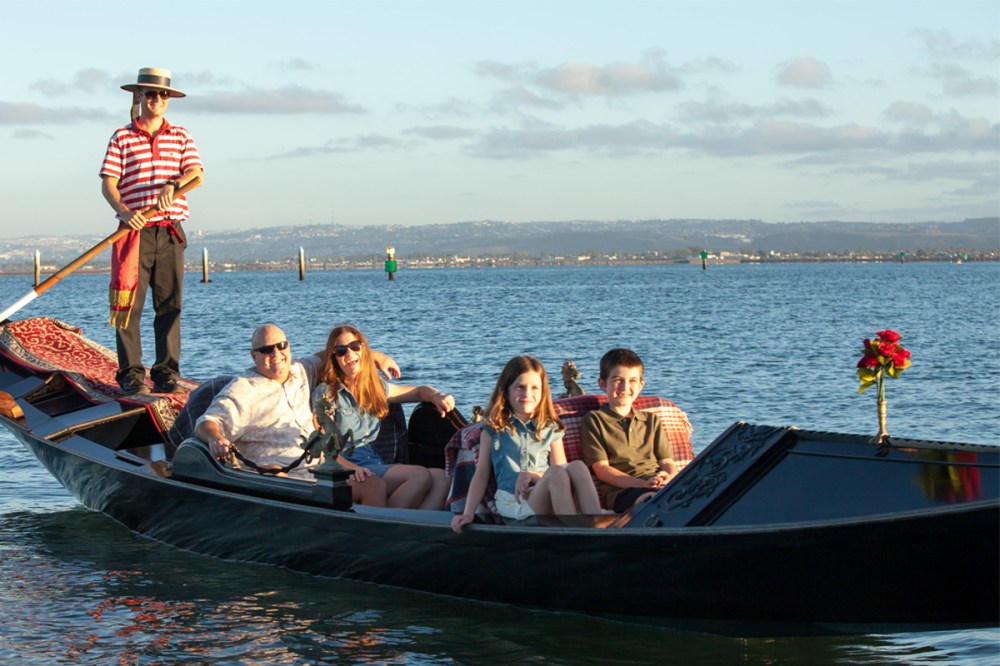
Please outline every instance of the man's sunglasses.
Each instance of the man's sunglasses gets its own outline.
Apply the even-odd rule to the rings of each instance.
[[[158,97],[165,99],[170,98],[170,92],[165,90],[146,90],[142,92],[146,99],[154,99]]]
[[[288,341],[286,340],[274,344],[264,345],[254,348],[253,351],[264,355],[269,355],[275,350],[283,351],[287,349],[289,345]]]
[[[336,345],[334,348],[335,355],[340,356],[345,356],[349,350],[356,352],[359,352],[362,348],[362,342],[356,340],[344,345]]]

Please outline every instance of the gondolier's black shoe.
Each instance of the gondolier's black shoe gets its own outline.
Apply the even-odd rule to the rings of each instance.
[[[132,395],[145,395],[151,392],[144,382],[137,380],[131,380],[121,385],[123,395],[129,396]]]
[[[180,392],[183,390],[176,378],[169,378],[155,383],[153,391],[155,393],[175,393]]]

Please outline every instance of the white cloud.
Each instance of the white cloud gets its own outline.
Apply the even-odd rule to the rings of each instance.
[[[569,96],[621,97],[638,94],[673,91],[682,87],[682,80],[667,63],[661,51],[650,51],[637,63],[614,62],[604,65],[598,65],[582,62],[565,62],[552,67],[542,68],[534,64],[510,64],[493,61],[479,61],[474,69],[479,75],[497,78],[524,87],[536,87],[543,90]],[[717,67],[722,65],[713,62],[710,66]]]
[[[832,113],[829,107],[814,99],[793,100],[789,99],[780,99],[769,105],[755,105],[717,100],[708,100],[701,102],[689,102],[678,105],[678,109],[684,119],[696,122],[712,122],[719,123],[779,116],[805,118],[829,117]]]
[[[477,134],[474,130],[460,127],[444,125],[436,125],[432,126],[412,127],[404,130],[404,134],[410,134],[434,140],[453,140],[457,139],[468,138]]]
[[[233,114],[285,114],[289,115],[306,114],[319,114],[326,115],[365,112],[364,108],[358,105],[345,103],[339,94],[327,91],[311,89],[295,86],[276,89],[250,89],[239,92],[230,92],[224,91],[192,96],[185,100],[185,106],[193,111]]]
[[[944,59],[966,59],[995,62],[1000,58],[1000,39],[981,41],[974,39],[969,39],[959,42],[950,30],[941,29],[937,30],[914,30],[913,34],[922,42],[923,46],[932,57]]]
[[[928,105],[912,102],[896,101],[883,111],[883,117],[893,121],[923,124],[930,122],[934,119],[934,112]]]
[[[26,140],[51,140],[55,137],[47,133],[38,130],[30,129],[16,129],[13,134],[13,139]]]
[[[104,110],[75,107],[48,107],[35,104],[21,103],[11,103],[0,101],[0,125],[68,125],[95,120],[105,120],[111,118],[111,114]]]
[[[322,144],[313,146],[303,146],[270,156],[266,159],[287,159],[308,158],[321,156],[369,151],[396,151],[411,148],[413,143],[385,135],[370,133],[342,139],[331,139]]]
[[[613,97],[625,96],[638,93],[671,91],[679,89],[682,85],[680,78],[670,71],[660,54],[649,55],[643,62],[637,64],[625,63],[613,63],[603,66],[597,66],[585,63],[564,63],[552,68],[540,71],[535,75],[534,80],[538,85],[561,93]]]
[[[805,88],[823,88],[829,86],[833,80],[829,67],[824,63],[812,57],[805,57],[789,61],[780,66],[778,74],[778,82],[782,85]]]

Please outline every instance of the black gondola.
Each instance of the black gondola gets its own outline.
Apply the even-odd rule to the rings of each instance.
[[[101,399],[87,392],[80,374],[44,362],[21,349],[7,322],[0,329],[0,420],[85,507],[104,513],[140,534],[186,550],[229,560],[275,565],[306,573],[403,587],[439,594],[674,627],[753,633],[926,629],[998,625],[1000,613],[1000,447],[895,439],[887,445],[875,445],[869,437],[736,423],[714,441],[652,499],[620,517],[539,517],[518,523],[476,523],[459,536],[450,529],[451,513],[337,505],[330,482],[269,477],[222,467],[196,439],[172,445],[156,415],[167,398]]]

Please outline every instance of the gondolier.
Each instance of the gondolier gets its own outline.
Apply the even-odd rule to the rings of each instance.
[[[152,289],[154,311],[155,361],[150,370],[156,392],[171,393],[179,390],[180,322],[186,238],[181,224],[189,215],[186,197],[173,195],[181,185],[202,174],[203,166],[192,136],[185,128],[170,124],[164,116],[170,98],[186,96],[183,92],[172,87],[170,70],[157,68],[139,69],[136,83],[123,85],[122,89],[133,93],[133,101],[138,103],[139,113],[130,124],[117,130],[110,139],[101,169],[102,193],[114,211],[121,226],[133,230],[113,246],[110,294],[110,324],[115,326],[118,361],[117,381],[126,395],[147,393],[140,335],[140,320],[148,287]],[[143,215],[142,209],[156,205],[157,213]]]

